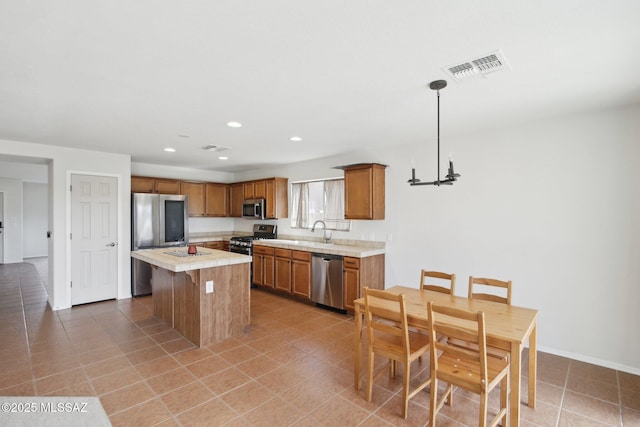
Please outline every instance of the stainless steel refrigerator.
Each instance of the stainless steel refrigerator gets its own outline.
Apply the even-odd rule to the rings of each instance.
[[[188,244],[188,197],[184,195],[170,195],[139,193],[132,193],[132,215],[131,219],[132,229],[132,250],[149,249],[176,246],[184,246]],[[131,280],[133,296],[138,296],[151,294],[151,267],[148,263],[132,258],[132,276]]]

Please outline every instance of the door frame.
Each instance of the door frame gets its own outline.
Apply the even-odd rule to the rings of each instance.
[[[122,182],[122,175],[109,173],[99,173],[87,171],[66,170],[66,193],[65,234],[66,270],[66,307],[71,309],[72,303],[71,282],[72,278],[71,261],[72,263],[71,250],[71,240],[70,236],[71,230],[71,191],[70,191],[72,175],[76,175],[99,176],[115,178],[117,191],[116,203],[117,217],[117,235],[118,239],[117,252],[116,275],[117,279],[116,284],[116,299],[121,299],[127,297],[122,291],[122,274],[123,268],[121,260],[123,255],[123,246],[120,242],[127,242],[123,235],[123,216],[121,198],[123,193]],[[127,246],[126,250],[131,251]]]

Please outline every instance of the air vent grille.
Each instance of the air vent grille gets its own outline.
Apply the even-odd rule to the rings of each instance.
[[[215,152],[220,152],[225,151],[230,149],[231,148],[227,147],[216,145],[209,145],[202,147],[203,150]]]
[[[447,67],[442,70],[456,81],[461,81],[476,76],[483,76],[501,70],[510,69],[510,66],[507,61],[502,52],[499,50],[489,54],[466,61]]]

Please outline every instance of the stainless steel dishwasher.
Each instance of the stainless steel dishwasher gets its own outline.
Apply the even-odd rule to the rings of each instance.
[[[344,309],[343,270],[343,256],[317,253],[313,253],[312,258],[312,287],[311,298],[314,302],[337,309]]]

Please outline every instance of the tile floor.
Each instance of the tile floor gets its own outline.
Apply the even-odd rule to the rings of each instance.
[[[205,348],[197,348],[152,316],[150,297],[97,303],[54,312],[48,309],[41,273],[46,272],[46,264],[35,259],[30,263],[0,265],[0,395],[57,395],[98,396],[113,425],[162,426],[218,425],[235,426],[423,426],[427,424],[429,392],[421,393],[411,400],[408,419],[400,419],[400,380],[381,377],[374,389],[373,402],[368,404],[352,385],[352,349],[353,321],[351,317],[295,302],[258,290],[252,290],[252,324],[245,336]],[[537,408],[531,409],[522,404],[522,426],[640,426],[640,377],[547,354],[540,352]],[[477,397],[457,389],[453,407],[445,407],[438,417],[438,426],[476,426]],[[429,375],[427,360],[411,366],[415,376]],[[496,403],[497,394],[490,398]]]

